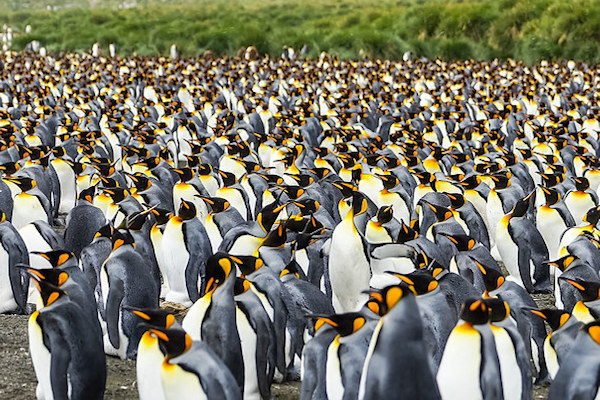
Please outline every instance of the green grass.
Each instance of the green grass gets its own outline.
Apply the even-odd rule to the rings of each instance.
[[[571,58],[593,62],[600,62],[600,0],[446,0],[384,0],[372,3],[358,0],[325,0],[317,1],[295,0],[236,0],[192,1],[140,0],[135,8],[117,9],[119,0],[96,1],[94,8],[86,1],[50,0],[30,1],[0,0],[0,9],[9,10],[0,15],[0,23],[8,23],[21,32],[28,23],[33,29],[30,35],[18,34],[12,44],[18,49],[32,40],[39,40],[51,51],[85,51],[97,40],[104,48],[110,43],[117,43],[121,54],[136,53],[142,55],[167,54],[171,44],[175,42],[183,55],[196,56],[207,50],[220,54],[233,55],[242,46],[255,45],[261,53],[279,55],[284,44],[299,48],[306,44],[309,50],[308,56],[314,57],[324,50],[343,58],[372,57],[399,59],[408,49],[418,56],[464,59],[514,58],[530,63],[552,58]],[[45,11],[47,4],[59,6],[57,11]],[[67,8],[72,3],[78,7]]]

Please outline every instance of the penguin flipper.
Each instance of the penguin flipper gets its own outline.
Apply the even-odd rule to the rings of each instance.
[[[105,314],[109,340],[112,346],[116,349],[118,349],[120,345],[119,326],[119,322],[121,310],[121,306],[124,296],[124,284],[121,279],[109,278],[109,290]]]
[[[9,267],[8,265],[10,283],[13,296],[21,312],[25,312],[26,308],[29,284],[29,279],[20,269],[15,266],[18,264],[29,264],[29,256],[25,244],[17,231],[13,228],[14,232],[8,232],[8,234],[0,233],[2,245],[9,255]]]

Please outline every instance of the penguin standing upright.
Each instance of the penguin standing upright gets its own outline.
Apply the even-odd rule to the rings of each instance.
[[[182,200],[179,209],[179,216],[171,216],[164,229],[160,246],[164,273],[163,277],[170,289],[166,294],[166,300],[183,304],[188,307],[199,298],[199,293],[203,284],[202,279],[208,257],[212,254],[211,244],[205,229],[201,222],[196,217],[196,207],[191,201]]]
[[[22,264],[29,264],[29,259],[28,252],[25,244],[19,233],[11,223],[6,220],[6,215],[0,209],[0,269],[2,269],[0,284],[0,313],[25,313],[27,308],[28,284],[28,278],[21,273],[17,265]]]
[[[414,295],[408,287],[402,285],[386,287],[381,293],[376,292],[371,295],[378,301],[379,313],[383,315],[379,321],[370,340],[369,348],[364,362],[359,391],[358,399],[379,399],[392,392],[400,398],[441,399],[433,374],[430,368],[423,338],[423,329],[421,319]]]
[[[106,360],[102,345],[102,339],[90,325],[90,319],[85,316],[83,311],[75,302],[71,301],[63,290],[41,280],[36,282],[44,307],[34,312],[29,318],[28,331],[30,353],[38,381],[36,395],[38,399],[69,398],[103,399],[106,379]]]
[[[340,223],[334,229],[331,240],[329,258],[329,277],[333,294],[332,298],[334,307],[337,312],[344,312],[357,311],[369,297],[363,292],[368,290],[371,273],[363,239],[356,222],[355,218],[363,216],[367,210],[367,201],[362,193],[356,192],[353,196],[351,209]]]

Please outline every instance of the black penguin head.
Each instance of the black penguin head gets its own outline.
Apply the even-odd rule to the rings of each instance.
[[[222,178],[223,184],[226,187],[232,186],[236,184],[237,181],[236,176],[232,173],[224,171],[219,170],[219,173]]]
[[[582,299],[585,302],[590,302],[595,300],[600,299],[600,283],[593,281],[587,281],[577,278],[570,279],[568,278],[559,277],[559,280],[563,280],[565,281],[574,287],[581,293]]]
[[[0,167],[0,171],[2,171],[5,175],[9,176],[14,174],[20,169],[20,165],[18,163],[12,162],[6,162],[8,163],[1,164]]]
[[[373,291],[369,292],[370,298],[367,303],[367,307],[373,312],[381,316],[386,314],[404,297],[414,295],[414,293],[410,287],[405,285],[392,285],[378,291]]]
[[[84,189],[79,193],[78,198],[80,200],[84,200],[92,204],[95,193],[96,188],[95,186],[91,186],[85,189]]]
[[[600,206],[590,208],[587,212],[583,217],[583,221],[586,222],[591,225],[595,226],[597,225],[599,220],[600,220]]]
[[[45,307],[50,306],[60,298],[67,295],[65,291],[54,285],[44,280],[37,280],[35,275],[31,275],[34,279],[33,281],[41,297],[42,303]]]
[[[144,211],[140,212],[136,212],[131,214],[127,216],[123,222],[123,226],[119,226],[129,230],[137,232],[141,231],[146,221],[147,221],[146,216],[149,211]]]
[[[44,281],[48,283],[57,287],[61,287],[68,279],[69,277],[68,273],[62,270],[58,269],[36,269],[22,264],[17,267],[23,268],[31,277],[37,281]]]
[[[100,228],[97,232],[94,237],[94,239],[103,237],[111,239],[114,232],[114,228],[111,224],[107,224]]]
[[[547,322],[552,330],[555,331],[563,326],[568,320],[572,314],[565,310],[553,309],[530,309],[529,311],[533,314],[541,318]]]
[[[459,184],[464,187],[465,190],[473,190],[479,186],[481,182],[480,178],[476,175],[472,175],[462,180]]]
[[[190,180],[194,177],[193,169],[185,167],[187,168],[173,169],[172,171],[176,173],[178,176],[180,181],[182,182],[186,182]]]
[[[132,181],[135,186],[137,191],[140,192],[144,191],[150,188],[152,184],[151,180],[146,176],[142,173],[137,173],[135,174],[129,174],[127,175]]]
[[[47,260],[52,266],[54,268],[62,267],[68,264],[77,262],[75,255],[71,252],[63,250],[53,250],[55,251],[43,252],[33,252],[31,253],[36,254]]]
[[[234,267],[234,263],[230,256],[225,253],[219,252],[211,256],[208,260],[206,266],[205,282],[206,282],[204,294],[213,292],[217,288],[223,284],[229,277]]]
[[[428,172],[419,172],[414,174],[414,175],[418,180],[421,185],[428,185],[435,181],[436,180],[434,175]]]
[[[531,204],[531,200],[532,196],[531,194],[522,199],[518,200],[513,209],[511,212],[512,217],[524,217],[527,212]],[[534,193],[536,192],[531,192]]]
[[[424,205],[428,207],[432,210],[435,215],[438,222],[441,222],[446,221],[452,217],[453,215],[452,211],[449,208],[438,205],[435,205],[423,200]]]
[[[159,339],[161,348],[166,355],[166,361],[176,357],[184,353],[190,349],[192,345],[192,339],[183,329],[175,328],[168,329],[155,327],[148,330]]]
[[[196,217],[196,207],[193,202],[187,201],[182,199],[180,205],[178,215],[179,218],[184,221],[191,220]]]
[[[455,209],[459,209],[465,205],[466,201],[463,195],[462,194],[454,193],[445,193],[446,195],[450,200],[451,204],[451,208]]]
[[[481,271],[486,291],[489,292],[493,291],[497,289],[505,282],[505,278],[502,273],[492,268],[485,266],[475,259],[469,256],[479,269]]]
[[[546,201],[547,205],[553,205],[559,202],[560,200],[560,193],[555,189],[542,186],[541,189],[544,194]]]
[[[281,272],[280,274],[280,278],[282,278],[285,276],[293,276],[298,279],[300,279],[299,270],[297,262],[295,260],[291,260]]]
[[[314,179],[311,175],[305,174],[285,174],[294,180],[301,187],[305,188],[313,184],[314,183]]]
[[[310,198],[303,198],[305,199],[297,200],[293,201],[292,203],[300,208],[300,211],[302,215],[307,215],[315,213],[319,208],[320,207],[319,203],[315,200]]]
[[[399,183],[399,179],[395,176],[390,174],[391,175],[377,175],[382,181],[383,185],[386,190],[391,190],[396,187]]]
[[[5,179],[17,185],[22,192],[26,192],[32,189],[37,186],[37,185],[36,181],[31,178],[27,177],[6,177],[3,179]]]
[[[490,310],[488,306],[482,299],[467,299],[463,304],[461,308],[460,314],[460,318],[465,321],[473,325],[479,325],[488,323],[490,320]]]
[[[417,270],[409,274],[400,274],[392,272],[390,273],[400,279],[404,285],[408,286],[417,296],[426,294],[431,292],[435,290],[438,286],[438,282],[427,270],[421,269],[422,270]]]
[[[261,258],[252,256],[238,256],[230,255],[229,257],[236,263],[243,276],[251,275],[259,269],[265,264]]]
[[[364,326],[366,322],[365,316],[356,312],[350,312],[352,313],[337,314],[326,316],[310,316],[315,319],[315,332],[317,332],[325,325],[331,326],[343,337],[356,332]]]
[[[230,203],[225,199],[217,197],[205,197],[197,195],[195,196],[200,198],[211,207],[212,212],[216,214],[222,212],[226,210],[230,207]]]
[[[135,247],[134,238],[128,230],[115,230],[113,234],[111,239],[112,245],[112,250],[115,251],[119,248],[124,245],[130,245]]]
[[[332,182],[331,184],[335,187],[341,191],[343,198],[347,199],[348,198],[352,197],[353,194],[357,189],[352,183],[340,181],[336,181],[338,182]]]
[[[364,194],[360,193],[362,192],[355,191],[352,196],[352,212],[353,216],[357,216],[362,214],[366,212],[368,208],[368,203],[366,198]]]
[[[284,246],[287,240],[286,228],[284,224],[279,224],[277,228],[269,232],[265,239],[263,240],[262,245],[264,247],[279,248]]]
[[[578,257],[573,255],[566,255],[554,261],[550,261],[543,263],[550,267],[554,267],[559,269],[563,272],[576,260],[578,260]]]
[[[586,191],[590,186],[589,180],[587,178],[583,177],[575,177],[577,178],[573,178],[575,185],[577,191]]]
[[[511,183],[508,174],[504,174],[500,173],[501,174],[494,174],[489,177],[494,181],[494,185],[496,190],[501,190],[506,188],[510,186]]]
[[[468,251],[472,249],[477,243],[474,239],[467,235],[462,234],[450,235],[442,233],[440,235],[444,237],[450,241],[456,248],[460,252]]]
[[[330,174],[332,172],[327,168],[323,168],[321,167],[317,168],[317,167],[309,170],[307,172],[314,174],[319,180],[321,180]]]
[[[377,220],[377,222],[381,225],[385,224],[389,222],[393,219],[393,210],[392,206],[383,206],[378,209],[376,216]]]
[[[270,231],[276,221],[279,214],[288,204],[278,205],[278,201],[273,201],[273,202],[263,207],[263,208],[257,217],[257,221],[264,231],[266,232]]]
[[[169,216],[171,215],[171,211],[169,210],[156,207],[155,207],[150,210],[150,211],[154,216],[157,225],[161,225],[166,224],[169,220]]]
[[[506,302],[499,298],[486,298],[482,300],[488,308],[490,312],[490,322],[500,322],[504,320],[509,317],[510,313],[510,307]]]
[[[153,327],[164,328],[169,329],[175,322],[175,316],[171,313],[167,311],[162,309],[146,308],[139,308],[128,306],[123,306],[122,309],[129,311],[138,317],[145,324],[151,325]]]
[[[404,221],[401,221],[401,227],[399,230],[398,238],[396,239],[397,243],[405,243],[412,240],[416,239],[418,236],[418,232],[415,230],[410,226],[404,223]]]
[[[103,191],[106,194],[111,197],[112,201],[116,204],[117,204],[124,200],[129,194],[127,190],[123,188],[119,187],[111,187],[109,188],[104,188]]]
[[[594,341],[595,342],[600,345],[600,321],[598,320],[597,320],[587,324],[582,328]]]
[[[240,295],[246,292],[250,289],[251,285],[250,281],[246,279],[240,277],[236,277],[235,279],[234,286],[234,296]]]
[[[197,170],[198,174],[202,176],[207,176],[212,174],[213,169],[211,165],[209,164],[199,164]]]

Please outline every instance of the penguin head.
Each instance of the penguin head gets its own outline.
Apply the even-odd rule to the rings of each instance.
[[[508,303],[499,298],[491,297],[493,298],[486,298],[482,300],[488,308],[490,313],[490,322],[500,322],[504,320],[510,316],[510,308]]]
[[[44,281],[48,283],[57,287],[61,287],[68,279],[69,277],[68,273],[62,270],[58,269],[36,269],[26,265],[21,264],[16,266],[24,269],[27,274],[28,274],[37,281]]]
[[[277,185],[276,187],[281,190],[287,195],[289,199],[294,200],[298,199],[301,195],[305,193],[305,191],[301,186],[293,185]]]
[[[113,203],[117,204],[124,200],[129,194],[129,193],[126,189],[119,187],[112,187],[108,188],[104,188],[103,191],[106,194],[112,199]]]
[[[215,214],[222,212],[226,210],[230,207],[230,203],[225,199],[218,197],[204,197],[199,195],[195,195],[195,196],[200,198],[211,207],[212,212]]]
[[[596,320],[585,325],[582,328],[594,341],[595,342],[600,345],[600,321]]]
[[[554,267],[560,269],[563,273],[574,261],[579,259],[577,256],[573,255],[566,255],[554,261],[550,261],[543,263],[549,267]]]
[[[65,291],[54,285],[42,279],[38,280],[36,275],[29,274],[34,278],[33,281],[40,295],[42,302],[42,304],[46,307],[50,306],[62,297],[68,295]]]
[[[413,289],[409,286],[402,284],[398,285],[392,285],[378,291],[370,291],[369,293],[370,297],[367,303],[367,307],[376,314],[382,316],[386,314],[404,297],[414,295]]]
[[[26,192],[36,187],[37,185],[36,181],[34,179],[27,177],[22,176],[20,177],[7,177],[3,178],[13,183],[18,186],[18,187],[22,192]]]
[[[142,173],[138,173],[134,174],[127,174],[127,175],[131,180],[135,186],[138,193],[146,190],[150,188],[152,184],[151,180],[145,175]]]
[[[171,211],[164,209],[156,207],[154,207],[150,209],[149,210],[154,217],[157,225],[162,225],[166,224],[169,220],[169,216],[171,215]]]
[[[178,217],[183,221],[187,221],[196,218],[196,206],[192,202],[181,199],[181,201],[178,213]]]
[[[20,169],[20,165],[18,163],[12,162],[8,162],[0,165],[0,169],[4,174],[9,176],[14,174]]]
[[[206,285],[205,286],[204,294],[213,292],[227,280],[231,274],[234,266],[234,263],[230,256],[225,253],[218,252],[209,257],[206,265],[205,278]]]
[[[347,199],[350,198],[357,189],[352,183],[340,181],[336,181],[338,182],[332,182],[331,184],[335,187],[341,191],[343,198]]]
[[[236,176],[232,173],[220,170],[219,171],[219,175],[221,176],[223,183],[224,187],[229,187],[235,185],[237,181]]]
[[[128,306],[123,306],[122,308],[130,312],[140,318],[141,322],[150,326],[155,327],[168,329],[172,327],[175,322],[175,316],[171,313],[163,309],[145,308],[139,308]]]
[[[278,205],[278,201],[273,201],[273,202],[263,207],[263,208],[257,217],[257,221],[264,231],[266,232],[270,231],[276,221],[279,214],[288,204]]]
[[[122,224],[118,227],[119,229],[123,228],[129,230],[137,232],[141,231],[143,227],[147,220],[146,215],[152,211],[143,211],[141,212],[136,212],[129,215],[124,219]]]
[[[383,206],[378,209],[376,216],[376,219],[379,225],[381,225],[385,224],[389,222],[393,219],[393,210],[392,206]]]
[[[396,187],[399,183],[399,179],[395,176],[390,174],[391,175],[377,175],[381,180],[383,184],[384,189],[389,190],[387,191],[391,190]]]
[[[435,214],[435,215],[438,222],[441,222],[446,221],[452,217],[453,215],[452,211],[448,208],[440,205],[435,205],[428,202],[424,200],[421,201]]]
[[[243,277],[250,275],[260,269],[264,264],[263,260],[261,258],[252,256],[240,256],[230,255],[229,257],[237,264],[238,268],[241,272]]]
[[[472,249],[477,243],[474,239],[467,235],[461,234],[452,235],[441,233],[439,235],[443,236],[451,242],[456,248],[460,252],[468,251]]]
[[[40,252],[32,251],[31,254],[36,254],[47,260],[51,265],[54,268],[76,265],[77,264],[77,260],[74,254],[70,252],[63,250],[53,250],[55,251],[44,252]]]
[[[126,245],[130,245],[135,248],[135,242],[133,237],[128,230],[115,230],[111,238],[112,246],[112,251],[115,251],[122,246]]]
[[[465,205],[466,201],[463,195],[462,194],[454,193],[444,193],[450,200],[452,210],[453,209],[459,209]]]
[[[363,314],[356,312],[350,312],[352,313],[337,314],[326,316],[321,316],[315,315],[311,316],[315,321],[314,329],[317,333],[323,326],[328,325],[333,327],[338,333],[342,337],[348,336],[360,330],[366,324],[366,319]]]
[[[486,266],[481,263],[475,259],[469,256],[476,265],[481,272],[483,279],[486,292],[491,292],[497,289],[505,282],[505,278],[502,273],[495,269]]]
[[[178,175],[180,182],[184,183],[189,181],[190,180],[194,177],[194,173],[192,169],[185,167],[187,168],[173,169],[171,170]]]
[[[418,232],[415,230],[410,226],[404,223],[404,221],[401,221],[401,227],[398,234],[397,243],[405,243],[412,240],[416,239],[418,236]]]
[[[409,274],[400,274],[393,272],[388,272],[402,281],[402,284],[407,285],[417,296],[426,294],[431,292],[435,290],[438,286],[438,282],[427,270],[421,269],[422,270],[417,270]]]
[[[292,276],[300,280],[300,276],[298,267],[299,267],[296,261],[292,259],[281,272],[280,275],[280,279],[285,277],[288,276]]]
[[[552,330],[555,331],[560,328],[568,321],[572,314],[565,310],[553,309],[529,309],[530,312],[546,321]]]
[[[313,199],[309,198],[304,198],[304,199],[292,201],[292,204],[296,205],[299,208],[302,215],[307,215],[315,213],[319,208],[320,206],[319,202]]]
[[[561,197],[559,192],[556,189],[543,186],[541,186],[541,189],[544,194],[546,200],[546,204],[549,205],[553,205],[559,202]]]
[[[314,183],[314,179],[311,175],[307,174],[287,174],[287,173],[284,175],[288,176],[294,180],[301,187],[305,188],[313,184]]]
[[[250,289],[251,285],[250,281],[246,279],[240,277],[236,277],[235,279],[234,286],[234,296],[237,296],[242,294],[246,292]]]
[[[510,183],[510,178],[508,173],[497,173],[499,174],[494,174],[490,175],[490,177],[494,183],[494,188],[497,190],[501,190],[506,188],[510,186],[511,182]]]
[[[575,183],[576,190],[579,191],[583,192],[589,189],[590,185],[589,181],[587,178],[583,177],[575,177],[573,179]]]
[[[467,299],[463,304],[461,308],[460,314],[460,318],[465,321],[473,325],[480,325],[488,323],[490,320],[490,310],[487,304],[481,299]]]
[[[364,214],[368,209],[368,203],[366,198],[365,195],[360,192],[357,191],[352,194],[352,212],[353,216],[356,216]]]
[[[188,351],[192,345],[192,339],[182,328],[174,328],[168,329],[155,327],[148,330],[159,339],[161,348],[166,355],[165,361],[167,364],[169,360],[178,356]]]
[[[584,302],[590,302],[595,300],[600,299],[600,282],[591,281],[587,281],[577,278],[567,278],[559,277],[559,280],[563,280],[565,281],[577,289],[581,295]]]
[[[460,185],[466,190],[473,190],[478,187],[481,183],[481,179],[476,175],[474,174],[462,180],[459,184]]]
[[[597,226],[599,219],[600,221],[600,206],[596,206],[589,209],[583,218],[583,221],[593,226]]]
[[[534,191],[524,198],[517,201],[511,212],[511,216],[514,217],[521,217],[525,216],[532,202],[533,194],[536,192]]]
[[[332,172],[327,168],[320,167],[316,167],[306,171],[316,176],[317,179],[322,180]]]
[[[286,228],[284,224],[279,224],[276,229],[271,230],[263,241],[261,246],[275,248],[280,248],[284,246],[287,240]]]
[[[425,172],[418,172],[413,175],[418,179],[418,180],[421,185],[428,185],[432,183],[436,180],[434,175],[428,172],[424,171]]]
[[[112,238],[114,232],[114,228],[111,224],[107,224],[100,228],[97,232],[94,237],[94,239],[101,238]]]
[[[95,194],[96,186],[93,185],[85,189],[84,189],[79,193],[78,198],[80,200],[84,200],[91,204],[93,200]]]

